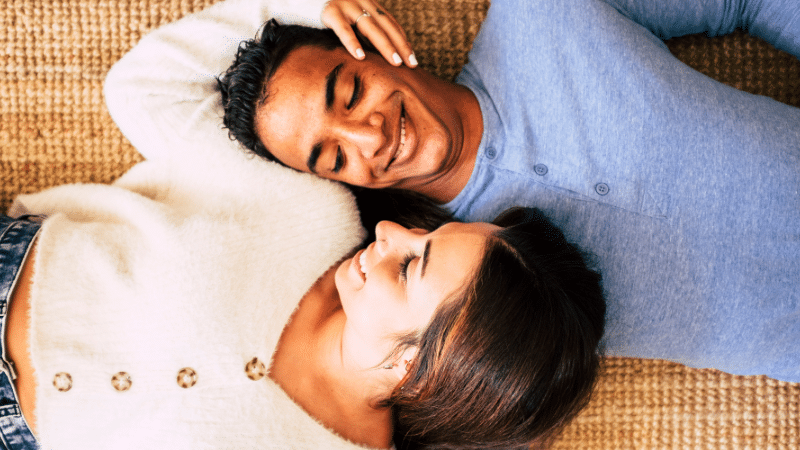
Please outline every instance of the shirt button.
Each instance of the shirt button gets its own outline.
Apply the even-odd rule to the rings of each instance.
[[[72,378],[70,374],[64,372],[60,372],[55,375],[53,382],[53,384],[57,390],[61,392],[65,392],[70,390],[72,386]]]
[[[534,171],[537,175],[542,176],[543,176],[548,173],[548,169],[546,165],[542,164],[536,164],[534,167]]]
[[[131,378],[128,373],[124,372],[120,372],[112,376],[111,382],[113,387],[118,391],[122,392],[126,391],[131,388],[132,382]]]
[[[255,357],[246,364],[245,371],[249,379],[256,381],[259,380],[265,376],[267,371],[265,364],[258,359]]]
[[[599,183],[595,186],[595,190],[599,195],[603,196],[609,193],[611,191],[610,190],[609,186],[605,183]]]
[[[495,148],[493,147],[488,147],[485,152],[485,154],[486,158],[490,159],[494,159],[497,155],[497,152]]]
[[[185,388],[189,388],[195,385],[197,381],[197,375],[196,371],[189,367],[185,367],[180,370],[177,377],[177,382],[180,387]]]

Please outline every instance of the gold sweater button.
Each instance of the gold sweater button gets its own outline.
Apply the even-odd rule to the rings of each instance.
[[[185,388],[189,388],[195,385],[198,377],[196,372],[193,368],[185,367],[180,370],[177,377],[177,382],[180,387]]]
[[[65,372],[60,372],[55,375],[53,380],[53,384],[58,391],[62,392],[66,392],[70,390],[72,386],[72,378],[70,374]]]
[[[247,363],[245,369],[246,374],[250,379],[255,381],[259,380],[265,376],[267,372],[265,364],[255,357]]]
[[[118,391],[122,392],[126,391],[130,388],[132,384],[132,380],[129,374],[125,372],[119,372],[113,376],[111,382],[113,387]]]

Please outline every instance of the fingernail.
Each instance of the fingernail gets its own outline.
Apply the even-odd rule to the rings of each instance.
[[[402,60],[398,53],[395,52],[392,56],[394,63],[400,65],[398,64],[402,64]]]
[[[418,64],[418,62],[416,58],[414,53],[413,53],[408,57],[409,61],[412,66],[417,66]]]
[[[360,48],[359,47],[356,51],[356,54],[357,58],[362,59],[366,56],[365,55],[364,51]]]

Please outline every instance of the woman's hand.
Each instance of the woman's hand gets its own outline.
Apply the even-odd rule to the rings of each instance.
[[[330,0],[323,9],[321,16],[322,23],[334,31],[340,39],[348,51],[357,59],[364,59],[365,55],[352,27],[356,27],[362,35],[367,38],[390,64],[398,66],[405,62],[408,67],[416,67],[418,63],[414,54],[408,42],[405,32],[392,15],[383,7],[372,0]]]

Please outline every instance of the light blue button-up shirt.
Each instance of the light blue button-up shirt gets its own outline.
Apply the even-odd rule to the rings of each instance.
[[[766,374],[779,379],[800,382],[800,109],[736,90],[698,73],[673,57],[660,39],[690,33],[725,34],[741,26],[792,53],[800,56],[800,3],[795,1],[695,0],[494,0],[458,82],[473,90],[480,104],[485,128],[473,174],[464,190],[446,206],[462,219],[488,221],[513,204],[539,207],[578,245],[592,254],[603,276],[608,305],[606,354],[673,360],[694,367],[712,367],[736,374]]]

